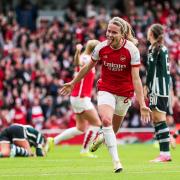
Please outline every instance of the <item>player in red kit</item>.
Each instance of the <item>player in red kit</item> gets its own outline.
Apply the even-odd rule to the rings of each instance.
[[[141,81],[139,76],[140,58],[139,51],[135,45],[137,42],[133,36],[131,26],[124,20],[118,17],[115,17],[110,20],[108,25],[106,34],[107,40],[97,45],[92,55],[92,61],[85,66],[71,82],[64,84],[64,86],[61,90],[61,94],[65,95],[69,94],[72,90],[75,84],[81,80],[100,60],[102,65],[101,76],[97,84],[98,92],[98,112],[100,116],[102,123],[102,129],[106,145],[112,158],[114,166],[114,172],[117,173],[122,171],[122,166],[118,155],[116,137],[113,128],[113,122],[115,127],[119,126],[124,118],[131,103],[131,97],[133,97],[135,91],[138,100],[140,105],[141,117],[142,122],[150,122],[150,109],[146,107],[143,95],[143,90]]]
[[[62,141],[84,133],[85,132],[86,132],[83,144],[83,149],[81,150],[81,154],[82,156],[91,157],[96,157],[95,155],[89,152],[89,146],[92,141],[95,137],[101,125],[101,122],[97,112],[94,106],[91,101],[91,97],[94,79],[95,72],[95,68],[92,68],[80,82],[75,85],[72,91],[70,98],[71,105],[73,110],[76,115],[76,127],[73,127],[66,130],[54,138],[54,144],[57,144]],[[85,50],[81,55],[82,44],[78,44],[76,47],[76,51],[74,59],[75,71],[75,76],[84,65],[88,64],[91,60],[91,54],[95,47],[100,42],[96,40],[88,40]],[[51,141],[51,138],[47,140]]]

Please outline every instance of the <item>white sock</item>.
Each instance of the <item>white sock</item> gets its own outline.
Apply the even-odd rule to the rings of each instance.
[[[110,127],[103,127],[103,129],[102,127],[105,141],[106,144],[110,154],[112,158],[113,162],[118,162],[119,160],[119,158],[117,148],[117,143],[115,134],[113,130],[112,126],[108,126]]]
[[[56,145],[60,142],[64,140],[70,139],[71,138],[77,135],[80,135],[84,133],[84,132],[81,131],[76,128],[78,127],[74,127],[72,128],[71,128],[64,130],[61,134],[57,135],[54,139],[54,144]]]
[[[165,152],[161,151],[160,154],[161,155],[171,156],[170,152],[169,151]]]
[[[99,131],[100,127],[96,126],[90,126],[87,131],[85,135],[83,143],[83,147],[81,151],[82,152],[88,152],[89,151],[89,147],[92,142],[96,136],[97,132]]]

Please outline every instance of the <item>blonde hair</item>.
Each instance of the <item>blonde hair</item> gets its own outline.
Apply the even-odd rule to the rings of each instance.
[[[123,37],[124,38],[132,42],[136,45],[138,44],[138,40],[133,36],[133,31],[131,26],[128,22],[123,19],[119,17],[113,17],[109,22],[109,24],[114,24],[120,27],[120,30]]]
[[[96,46],[96,45],[100,43],[100,41],[96,40],[88,40],[86,46],[85,51],[87,54],[91,54],[92,52]]]

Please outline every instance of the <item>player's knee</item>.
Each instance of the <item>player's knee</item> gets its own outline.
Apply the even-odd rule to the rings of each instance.
[[[155,111],[152,112],[152,120],[155,124],[156,123],[166,120],[166,114],[155,110]]]
[[[112,125],[112,121],[109,117],[103,116],[105,117],[101,117],[102,123],[103,126],[106,127],[111,126]]]
[[[10,151],[8,149],[7,151],[3,151],[1,152],[4,158],[5,157],[9,157],[10,155]]]
[[[77,129],[82,132],[86,132],[87,128],[86,126],[77,126]]]

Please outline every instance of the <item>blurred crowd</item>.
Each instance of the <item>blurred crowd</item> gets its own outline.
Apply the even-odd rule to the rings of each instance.
[[[173,125],[180,122],[180,29],[179,12],[180,4],[170,3],[170,1],[143,1],[143,4],[137,6],[134,0],[130,0],[122,5],[122,1],[117,1],[111,11],[100,4],[86,3],[82,8],[77,4],[70,3],[64,10],[64,16],[60,20],[55,16],[53,20],[41,19],[37,25],[38,10],[32,3],[21,4],[15,8],[6,10],[6,12],[0,14],[0,128],[3,128],[14,122],[24,124],[31,124],[38,130],[45,128],[67,128],[74,125],[74,118],[69,101],[69,97],[60,96],[58,92],[62,84],[71,80],[73,76],[74,67],[72,62],[76,44],[79,43],[85,44],[90,39],[97,39],[101,41],[105,40],[105,34],[108,20],[112,17],[119,16],[130,22],[133,28],[135,36],[140,40],[138,47],[140,51],[142,64],[140,73],[143,83],[145,83],[145,79],[148,43],[146,38],[147,28],[153,23],[162,23],[165,27],[165,44],[169,49],[170,69],[172,80],[172,101],[173,117],[172,115],[168,124]],[[139,107],[134,97],[132,107],[130,108],[122,127],[142,127],[139,116]],[[96,105],[96,82],[95,82],[93,94],[93,101]],[[100,70],[97,66],[97,78]]]

